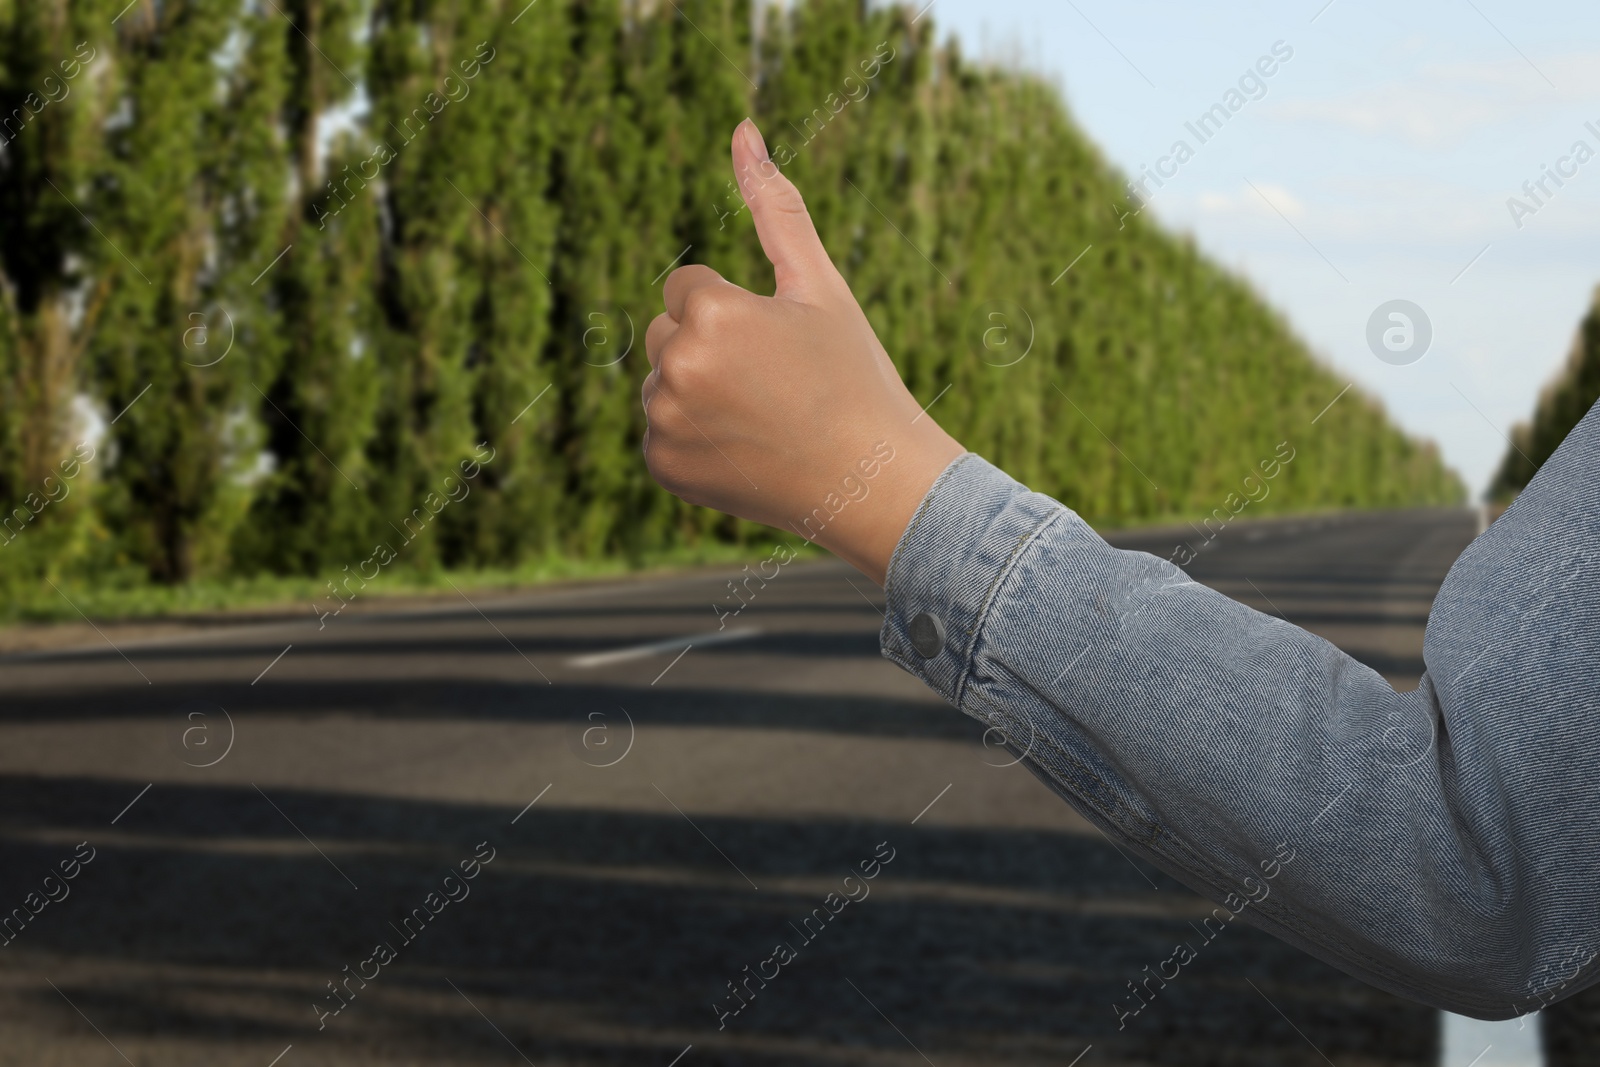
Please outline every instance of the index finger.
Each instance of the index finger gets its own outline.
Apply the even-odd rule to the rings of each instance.
[[[663,290],[666,313],[675,321],[681,323],[689,293],[696,289],[712,285],[727,284],[720,274],[711,268],[700,264],[691,264],[674,270],[668,277]]]

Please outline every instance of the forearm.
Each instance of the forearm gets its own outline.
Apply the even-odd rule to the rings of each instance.
[[[1526,639],[1485,657],[1493,685],[1463,685],[1461,676],[1496,634],[1458,593],[1539,555],[1511,524],[1475,545],[1454,574],[1457,596],[1442,595],[1429,634],[1430,675],[1414,693],[1397,694],[1381,677],[1320,638],[1223,597],[1153,556],[1112,549],[1070,510],[1025,488],[970,454],[945,471],[901,537],[888,573],[884,653],[971,716],[1003,731],[1041,777],[1091,820],[1197,890],[1246,914],[1281,937],[1384,988],[1454,1010],[1501,1017],[1532,1008],[1540,975],[1564,966],[1574,942],[1595,940],[1594,734],[1528,718],[1546,706],[1528,695],[1551,682],[1552,665],[1529,657]],[[1492,595],[1520,628],[1538,630],[1538,617],[1570,616],[1571,604],[1542,603],[1524,580]],[[1576,819],[1588,868],[1560,877],[1525,854],[1561,839],[1558,825]],[[1584,770],[1540,768],[1545,744],[1562,746]],[[1565,520],[1594,544],[1593,489],[1586,517]],[[1567,685],[1562,707],[1582,708],[1585,689]]]

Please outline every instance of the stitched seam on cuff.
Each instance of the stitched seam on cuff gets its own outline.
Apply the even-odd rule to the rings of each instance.
[[[993,604],[1003,583],[1015,570],[1016,565],[1026,550],[1039,542],[1039,536],[1070,510],[1052,498],[1055,509],[1038,522],[1032,529],[1018,537],[1017,542],[1004,564],[998,569],[975,616],[963,656],[963,663],[953,691],[955,705],[963,710],[962,700],[966,684],[972,672],[979,642]]]

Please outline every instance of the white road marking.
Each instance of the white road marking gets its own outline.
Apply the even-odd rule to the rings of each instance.
[[[572,657],[567,662],[569,666],[580,669],[589,669],[648,657],[684,649],[691,645],[707,645],[732,642],[752,638],[763,632],[758,627],[737,630],[714,632],[707,634],[688,635],[618,649]]]
[[[623,575],[574,588],[559,589],[533,588],[520,595],[495,601],[494,608],[539,608],[650,591],[659,592],[706,584],[708,571],[641,579]],[[279,620],[231,626],[214,626],[192,632],[125,642],[120,648],[142,649],[225,642],[230,639],[254,637],[272,633],[307,629],[316,617],[297,613]],[[387,624],[446,619],[463,614],[462,609],[446,603],[411,608],[375,609],[355,616],[360,624]],[[38,662],[97,654],[99,645],[80,646],[15,652],[0,655],[0,665],[25,662]],[[847,565],[818,562],[808,565],[821,571],[832,570],[851,573]],[[164,621],[158,617],[128,621],[158,623]],[[282,606],[272,606],[263,610],[280,610]],[[704,638],[685,638],[686,643]]]

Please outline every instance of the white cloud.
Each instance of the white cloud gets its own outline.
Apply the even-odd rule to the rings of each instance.
[[[1531,112],[1548,110],[1553,103],[1593,103],[1600,95],[1600,53],[1588,52],[1538,60],[1536,67],[1520,58],[1489,62],[1424,65],[1414,76],[1326,97],[1280,100],[1268,103],[1261,111],[1278,120],[1322,122],[1364,134],[1389,136],[1418,148],[1436,149],[1454,146],[1473,133],[1526,117]]]
[[[1283,101],[1266,110],[1271,117],[1291,121],[1320,121],[1367,135],[1387,135],[1424,149],[1456,144],[1472,131],[1506,121],[1520,110],[1504,99],[1437,89],[1392,85],[1367,89],[1330,98]]]
[[[1182,226],[1204,221],[1235,226],[1241,235],[1291,237],[1272,206],[1319,242],[1329,239],[1371,255],[1435,257],[1440,264],[1457,264],[1452,273],[1491,241],[1497,248],[1517,247],[1537,235],[1553,258],[1558,248],[1589,249],[1600,237],[1600,164],[1597,160],[1520,230],[1515,229],[1504,200],[1517,189],[1508,184],[1503,191],[1484,192],[1443,179],[1417,175],[1376,177],[1344,175],[1301,180],[1293,193],[1280,184],[1255,179],[1255,189],[1242,183],[1232,190],[1171,191],[1157,198],[1154,205],[1165,221]]]
[[[1249,184],[1242,185],[1233,193],[1209,191],[1200,193],[1195,200],[1201,213],[1219,216],[1245,213],[1275,217],[1279,213],[1291,219],[1303,218],[1306,212],[1305,205],[1284,187],[1265,182],[1256,182],[1253,187]]]

